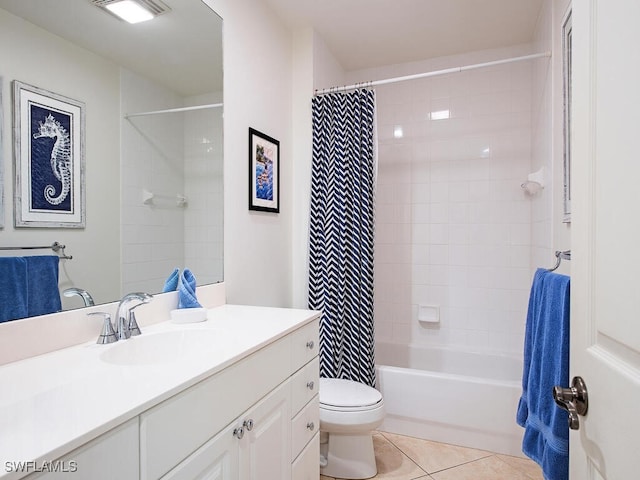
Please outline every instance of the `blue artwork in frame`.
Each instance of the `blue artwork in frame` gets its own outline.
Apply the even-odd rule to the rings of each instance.
[[[16,172],[15,193],[15,227],[25,227],[85,228],[84,131],[84,103],[14,80],[14,148]]]
[[[249,127],[249,209],[268,212],[279,213],[279,177],[280,155],[280,141]]]
[[[69,212],[73,211],[71,176],[70,168],[72,160],[70,153],[73,114],[67,112],[55,111],[34,103],[30,103],[29,108],[31,143],[30,168],[31,174],[30,178],[31,206],[33,210],[46,211],[60,211]]]

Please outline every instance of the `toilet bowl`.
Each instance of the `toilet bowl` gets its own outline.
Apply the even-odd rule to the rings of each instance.
[[[373,445],[372,431],[382,423],[384,416],[384,404],[381,394],[375,389],[361,383],[349,380],[321,378],[319,390],[320,411],[321,475],[344,479],[364,479],[372,477],[377,474]]]

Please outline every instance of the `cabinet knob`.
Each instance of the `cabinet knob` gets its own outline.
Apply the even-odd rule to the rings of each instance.
[[[314,341],[311,340],[306,343],[306,347],[311,350],[312,349],[313,349],[315,345]]]
[[[242,439],[244,435],[244,427],[238,427],[240,428],[235,428],[233,431],[233,436],[237,438],[238,439]]]
[[[315,426],[313,422],[308,422],[306,426],[307,429],[311,431],[313,431],[315,428]]]
[[[313,390],[315,385],[314,382],[315,381],[310,381],[307,383],[307,387],[309,390]]]
[[[254,423],[252,419],[248,419],[250,420],[245,420],[243,423],[243,427],[245,427],[247,431],[251,431],[253,429]]]

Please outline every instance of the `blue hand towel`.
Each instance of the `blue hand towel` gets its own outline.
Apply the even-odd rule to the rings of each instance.
[[[31,256],[25,257],[27,265],[28,283],[28,312],[29,316],[43,315],[60,311],[62,308],[58,285],[59,269],[59,257],[56,255],[49,255],[45,256]]]
[[[9,257],[0,258],[0,322],[22,318],[58,312],[62,309],[58,285],[59,263],[59,256],[53,255],[49,256]]]
[[[569,386],[569,306],[570,278],[565,275],[556,274],[543,269],[538,269],[535,274],[530,294],[525,335],[522,393],[517,410],[517,423],[525,429],[522,448],[523,452],[542,467],[545,480],[567,480],[569,443],[568,412],[557,407],[552,396],[553,385]]]
[[[190,269],[184,269],[183,273],[179,276],[178,293],[179,297],[178,308],[195,308],[202,307],[196,297],[196,280]]]
[[[2,257],[0,260],[0,322],[21,318],[28,317],[28,287],[27,264],[24,257]]]
[[[165,282],[163,289],[163,293],[169,292],[177,290],[179,278],[179,270],[180,269],[176,268],[174,270]]]

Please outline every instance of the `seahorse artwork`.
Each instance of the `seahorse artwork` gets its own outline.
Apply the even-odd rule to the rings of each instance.
[[[61,183],[61,189],[58,196],[54,196],[56,191],[54,185],[47,185],[44,189],[44,196],[47,202],[53,205],[58,205],[63,202],[70,192],[71,184],[71,145],[69,133],[53,116],[50,112],[43,122],[39,122],[38,132],[33,134],[34,139],[45,137],[56,139],[51,152],[50,162],[52,170],[55,176]]]

